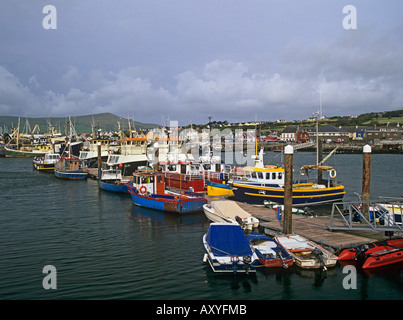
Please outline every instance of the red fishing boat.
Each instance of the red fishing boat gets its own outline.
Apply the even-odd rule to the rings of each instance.
[[[339,261],[351,260],[355,260],[359,261],[363,269],[366,269],[380,267],[401,262],[403,262],[403,237],[398,239],[383,240],[375,242],[364,245],[360,247],[354,247],[343,250],[338,257]]]

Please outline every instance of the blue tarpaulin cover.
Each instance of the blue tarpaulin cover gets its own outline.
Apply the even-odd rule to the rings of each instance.
[[[247,240],[250,241],[274,241],[274,240],[265,235],[254,232],[252,232],[247,236]]]
[[[244,233],[239,225],[233,224],[228,224],[212,223],[209,228],[206,238],[206,240],[215,256],[226,256],[230,255],[235,256],[243,256],[252,255],[252,251],[249,243]]]

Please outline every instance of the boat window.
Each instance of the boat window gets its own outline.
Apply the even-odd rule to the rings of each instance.
[[[270,173],[266,173],[266,180],[269,180],[270,178]]]
[[[278,179],[282,179],[282,173],[278,173]]]
[[[252,172],[251,176],[253,177],[251,178],[257,178],[256,173],[257,172]]]
[[[258,177],[259,179],[263,179],[263,173],[262,172],[258,172]]]
[[[272,180],[275,180],[276,178],[276,174],[274,171],[272,174]]]
[[[157,183],[162,183],[163,181],[163,177],[164,176],[160,175],[158,176],[157,177]]]

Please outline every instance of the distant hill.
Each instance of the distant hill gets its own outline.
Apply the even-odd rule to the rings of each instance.
[[[78,134],[87,133],[91,133],[93,124],[95,126],[95,130],[100,129],[103,131],[118,131],[118,122],[119,122],[122,130],[128,130],[128,126],[129,120],[115,115],[111,113],[102,113],[98,114],[70,117],[77,133]],[[48,122],[57,130],[59,130],[64,134],[64,130],[68,131],[68,117],[29,118],[20,117],[20,132],[27,132],[31,131],[27,127],[27,122],[32,131],[37,123],[41,133],[48,132]],[[0,116],[0,133],[6,127],[7,131],[10,131],[12,127],[17,127],[18,121],[18,117],[14,116]],[[132,128],[138,129],[150,129],[158,127],[160,125],[131,121]]]

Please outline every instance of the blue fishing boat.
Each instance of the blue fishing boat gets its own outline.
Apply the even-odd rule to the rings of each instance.
[[[99,189],[111,192],[124,193],[128,193],[127,183],[131,182],[130,181],[129,179],[123,179],[122,176],[122,171],[118,169],[102,169],[101,172],[100,176],[98,180]]]
[[[241,227],[237,224],[225,223],[211,223],[207,233],[203,237],[203,242],[206,252],[202,261],[206,263],[208,262],[214,272],[234,273],[241,272],[241,273],[256,272],[256,268],[259,263],[258,258],[252,247],[248,241]]]
[[[179,214],[203,211],[203,205],[207,203],[207,200],[201,196],[203,195],[193,193],[191,194],[181,194],[165,190],[164,174],[160,172],[137,172],[133,174],[133,182],[127,185],[130,194],[135,205],[162,211],[168,212],[181,213]]]
[[[70,157],[64,157],[59,159],[55,166],[54,172],[56,177],[64,179],[79,180],[83,180],[87,178],[88,176],[88,172],[84,170],[82,163],[78,158]]]

